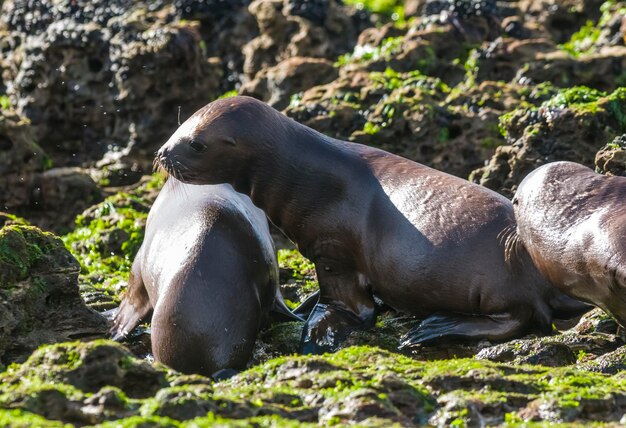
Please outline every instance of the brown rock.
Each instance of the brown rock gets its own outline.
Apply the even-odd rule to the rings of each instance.
[[[338,72],[331,62],[325,59],[294,57],[285,60],[273,67],[261,70],[253,80],[243,85],[239,94],[253,96],[266,102],[277,109],[285,109],[289,104],[291,95],[301,92],[315,86],[328,83],[338,78]]]

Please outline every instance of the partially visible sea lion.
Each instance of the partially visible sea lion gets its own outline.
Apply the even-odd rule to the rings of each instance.
[[[133,263],[127,293],[115,317],[112,331],[115,339],[121,339],[152,313],[152,348],[155,359],[181,372],[209,375],[224,369],[244,369],[250,357],[257,334],[272,309],[289,315],[278,289],[278,269],[273,243],[264,213],[253,205],[248,197],[234,191],[230,185],[198,186],[187,185],[170,178],[163,187],[149,213],[144,241]]]
[[[430,341],[444,336],[477,339],[509,339],[532,331],[550,333],[554,307],[563,297],[540,276],[525,252],[515,253],[507,260],[506,231],[515,229],[513,209],[509,200],[491,190],[378,149],[329,138],[286,117],[262,102],[244,96],[214,101],[198,111],[183,124],[189,131],[187,136],[174,135],[158,152],[157,161],[167,170],[187,183],[202,184],[229,183],[238,191],[247,194],[315,265],[320,287],[320,298],[303,331],[301,351],[316,353],[336,349],[347,333],[357,327],[373,326],[375,319],[374,294],[395,309],[428,318],[404,339],[406,345]]]
[[[529,253],[537,267],[548,280],[566,294],[598,306],[614,316],[622,326],[626,328],[626,177],[600,175],[582,165],[570,162],[553,162],[537,168],[522,181],[513,199],[519,238]]]

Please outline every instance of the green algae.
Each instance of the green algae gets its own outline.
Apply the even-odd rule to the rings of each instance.
[[[218,99],[224,99],[234,97],[238,95],[238,91],[236,90],[231,90],[229,91],[228,91],[219,96]]]
[[[165,175],[157,173],[141,183],[138,187],[127,193],[121,192],[107,198],[102,202],[92,207],[76,218],[74,230],[61,238],[63,242],[78,260],[81,266],[81,274],[79,279],[82,289],[94,289],[105,294],[115,301],[119,301],[119,294],[126,284],[134,258],[143,241],[145,226],[150,208],[159,190],[167,179]]]
[[[36,414],[18,409],[10,410],[4,409],[0,409],[0,426],[16,428],[29,428],[33,427],[44,428],[69,428],[74,426],[72,425],[63,423],[59,421],[54,421],[46,419]]]
[[[89,216],[81,215],[76,218],[76,229],[62,238],[65,244],[81,263],[81,280],[89,283],[113,296],[117,296],[120,290],[118,285],[127,280],[133,260],[143,240],[145,225],[148,216],[149,206],[144,200],[136,196],[122,193],[108,198],[96,206]]]
[[[441,79],[429,76],[418,70],[411,71],[406,73],[400,73],[388,67],[384,72],[374,72],[370,73],[370,78],[373,82],[375,88],[381,88],[390,92],[398,89],[407,88],[418,88],[424,90],[431,96],[442,96],[450,93],[450,89],[448,85],[444,83]]]
[[[315,265],[296,250],[279,249],[277,253],[277,258],[279,267],[287,272],[289,276],[299,287],[299,292],[302,294],[308,294],[317,290],[319,286],[315,276]]]
[[[591,53],[595,51],[595,43],[598,39],[601,31],[593,21],[588,20],[578,31],[571,36],[570,40],[559,47],[574,57],[579,57],[579,56]]]
[[[502,136],[506,138],[510,137],[509,131],[517,119],[529,113],[538,114],[544,114],[548,111],[569,109],[576,115],[591,120],[596,118],[606,123],[610,139],[626,131],[626,88],[617,88],[612,94],[584,86],[577,86],[556,91],[553,96],[543,102],[538,106],[523,106],[500,116],[499,121],[499,128]],[[531,135],[535,135],[541,132],[539,123],[533,123],[525,130]]]
[[[96,395],[114,395],[126,414],[122,418],[108,413],[104,426],[248,426],[294,426],[306,423],[340,424],[355,423],[380,426],[433,423],[433,419],[464,427],[473,418],[470,408],[484,408],[491,418],[489,423],[505,423],[511,426],[525,423],[522,410],[533,403],[555,410],[554,423],[561,417],[587,419],[586,412],[596,415],[599,421],[612,421],[626,397],[626,377],[589,372],[569,367],[561,368],[525,365],[513,365],[466,358],[435,361],[421,361],[369,346],[356,346],[320,356],[281,356],[254,367],[228,380],[213,384],[200,376],[190,377],[167,370],[167,381],[141,397],[127,399],[128,384],[114,388],[83,380],[94,369],[82,371],[83,377],[70,375],[76,371],[76,358],[69,355],[81,354],[81,365],[98,365],[102,358],[113,353],[112,362],[137,367],[147,364],[133,357],[119,345],[104,340],[89,344],[71,343],[42,347],[25,364],[14,364],[0,378],[0,405],[13,407],[25,417],[31,417],[26,411],[45,412],[38,397],[56,390],[58,394],[57,401],[68,400],[78,403]],[[152,372],[164,376],[164,368],[157,366]]]
[[[596,110],[596,104],[599,99],[606,96],[606,93],[601,91],[583,86],[579,86],[561,90],[553,97],[542,104],[544,107],[551,108],[562,108],[580,105],[590,104],[591,105],[590,109],[595,112]]]
[[[344,3],[355,7],[358,9],[364,9],[374,13],[383,15],[388,17],[395,21],[401,22],[404,21],[404,2],[400,0],[345,0]]]
[[[403,43],[404,37],[389,37],[384,39],[379,46],[363,45],[357,45],[352,53],[345,54],[339,57],[336,64],[337,67],[341,67],[353,63],[362,63],[371,61],[388,60],[401,49]]]
[[[52,256],[65,251],[62,241],[52,233],[42,231],[36,227],[32,226],[17,225],[4,226],[0,231],[0,286],[6,287],[28,278],[39,264],[46,262],[48,256]]]

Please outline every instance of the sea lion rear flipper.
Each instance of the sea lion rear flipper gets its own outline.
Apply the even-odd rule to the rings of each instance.
[[[298,321],[303,322],[306,320],[289,309],[285,303],[283,298],[278,289],[276,295],[272,309],[270,314],[273,322],[281,322]]]
[[[149,297],[141,277],[140,271],[137,262],[135,262],[131,271],[127,293],[118,310],[113,319],[113,325],[110,331],[112,336],[112,339],[118,341],[124,338],[144,320],[150,316],[153,310],[153,306],[150,302]]]
[[[424,343],[443,338],[451,338],[471,340],[477,340],[481,339],[496,340],[508,339],[520,334],[525,320],[515,318],[512,314],[480,315],[448,314],[436,314],[427,318],[419,325],[402,336],[400,349]]]

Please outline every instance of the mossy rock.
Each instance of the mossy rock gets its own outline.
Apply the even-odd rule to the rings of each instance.
[[[154,369],[149,363],[136,358],[126,349],[115,342],[104,340],[97,340],[90,342],[78,342],[55,344],[42,347],[32,354],[30,358],[20,366],[13,366],[5,373],[1,375],[4,382],[10,384],[38,383],[36,382],[66,384],[84,392],[96,392],[105,386],[114,386],[121,389],[128,397],[140,398],[152,395],[161,387],[166,385],[165,372]]]
[[[626,176],[626,133],[617,137],[610,143],[601,148],[596,154],[595,160],[596,172],[612,176]]]
[[[12,214],[0,211],[0,229],[3,227],[13,225],[21,225],[28,226],[31,224],[27,220]]]
[[[65,247],[58,237],[31,226],[11,225],[0,228],[0,298],[4,303],[4,309],[1,313],[0,334],[0,356],[4,362],[20,361],[26,358],[30,352],[42,344],[63,341],[76,337],[101,337],[107,330],[106,320],[93,311],[86,307],[80,296],[77,284],[79,269],[78,263]]]
[[[486,166],[473,171],[470,176],[471,180],[511,197],[519,184],[528,173],[545,163],[562,160],[577,162],[593,168],[597,151],[605,143],[626,132],[626,88],[620,88],[611,93],[607,93],[582,86],[561,90],[538,106],[525,106],[500,116],[500,129],[509,144],[497,148],[494,155]]]
[[[77,262],[74,258],[65,248],[62,241],[52,233],[44,232],[34,226],[10,225],[0,229],[0,284],[5,290],[14,286],[19,282],[24,280],[30,276],[34,276],[40,273],[52,272],[57,273],[77,273],[79,267]]]
[[[121,346],[108,341],[98,341],[91,343],[67,343],[40,348],[25,364],[12,366],[0,378],[0,406],[13,409],[14,414],[29,418],[29,412],[83,425],[107,422],[112,426],[296,426],[309,424],[379,426],[416,426],[426,424],[464,426],[479,421],[487,425],[498,425],[507,422],[574,422],[591,421],[618,422],[626,406],[626,378],[620,373],[612,375],[568,368],[551,368],[539,365],[514,365],[467,359],[419,361],[370,346],[352,347],[321,356],[290,356],[276,358],[252,368],[228,380],[215,383],[200,376],[182,375],[137,359]],[[621,353],[615,359],[623,361]]]

